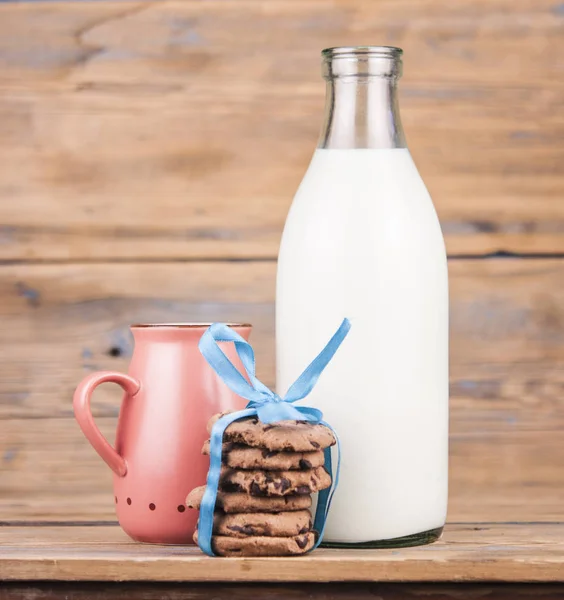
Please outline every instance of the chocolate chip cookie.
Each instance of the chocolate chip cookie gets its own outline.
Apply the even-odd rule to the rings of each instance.
[[[267,471],[251,470],[243,471],[224,468],[220,480],[220,486],[223,492],[240,492],[249,494],[253,496],[283,496],[297,494],[309,494],[323,490],[331,486],[331,478],[323,466],[318,468],[299,471]]]
[[[287,470],[310,469],[324,465],[324,454],[322,450],[307,452],[287,452],[256,448],[228,443],[223,443],[222,460],[224,464],[232,468],[247,470],[251,469],[272,470]],[[201,453],[205,455],[210,455],[210,445],[209,440],[205,442]]]
[[[263,513],[241,514],[225,514],[217,511],[214,517],[214,534],[218,535],[238,537],[258,536],[281,537],[288,537],[295,536],[309,532],[312,526],[312,518],[308,509],[294,512],[282,512],[275,514]]]
[[[274,513],[288,511],[298,511],[310,508],[312,504],[311,496],[307,495],[297,495],[265,497],[253,496],[243,493],[226,493],[218,490],[216,508],[221,508],[226,513]],[[201,486],[191,491],[188,495],[186,501],[187,507],[199,510],[205,490],[205,486]]]
[[[281,421],[275,424],[266,424],[259,421],[257,417],[249,417],[234,422],[226,428],[223,439],[224,441],[253,447],[264,448],[273,451],[307,452],[314,450],[320,450],[334,445],[336,441],[332,431],[322,424],[313,424],[302,421]],[[213,416],[207,424],[209,433],[216,421],[227,413],[223,413]]]
[[[289,537],[275,537],[259,536],[239,537],[215,535],[212,538],[212,548],[215,554],[220,556],[233,557],[239,556],[243,557],[278,556],[300,555],[305,553],[312,549],[315,543],[315,533],[309,532],[300,535]],[[198,543],[197,531],[194,536],[194,543]]]

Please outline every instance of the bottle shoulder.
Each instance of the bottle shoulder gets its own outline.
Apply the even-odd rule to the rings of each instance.
[[[377,150],[322,150],[316,151],[304,178],[294,198],[286,223],[283,240],[290,235],[310,238],[323,237],[326,232],[346,231],[371,237],[388,238],[391,243],[402,235],[426,238],[436,237],[444,249],[439,221],[429,193],[407,149]]]

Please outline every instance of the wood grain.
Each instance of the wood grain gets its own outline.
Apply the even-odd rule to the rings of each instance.
[[[475,524],[447,526],[443,540],[427,547],[393,550],[320,550],[300,558],[252,559],[235,558],[223,559],[207,557],[194,547],[143,545],[132,542],[118,527],[4,527],[0,529],[0,579],[5,580],[21,579],[34,580],[148,581],[221,582],[336,582],[343,581],[398,582],[428,581],[439,582],[523,582],[562,582],[564,578],[564,524],[475,525]]]
[[[162,583],[122,583],[42,582],[26,583],[18,582],[0,584],[0,600],[90,600],[93,596],[100,600],[152,600],[159,598],[166,600],[247,600],[252,597],[267,600],[350,600],[419,600],[455,600],[479,598],[483,600],[506,600],[538,598],[544,600],[562,600],[564,596],[564,586],[560,584],[494,584],[490,583],[470,584],[430,584],[422,583],[412,584],[392,583],[385,584],[365,582],[343,583],[318,583],[252,584],[192,583],[188,584]]]
[[[202,263],[59,265],[9,265],[0,267],[0,315],[3,325],[0,353],[0,418],[71,416],[71,396],[78,381],[91,371],[105,369],[126,370],[133,348],[128,326],[132,323],[187,322],[252,322],[256,327],[251,339],[259,357],[258,375],[273,384],[274,263],[200,262]],[[96,415],[117,415],[120,393],[110,385],[105,385],[95,397]]]
[[[504,251],[525,252],[564,252],[563,163],[564,85],[558,60],[564,49],[564,17],[556,0],[493,0],[489,3],[385,0],[213,1],[188,0],[179,2],[4,4],[0,6],[0,259],[43,261],[179,258],[275,257],[286,212],[314,148],[320,124],[324,91],[319,72],[319,51],[326,46],[369,42],[401,45],[405,50],[405,75],[402,85],[402,116],[412,151],[436,202],[451,254]]]
[[[559,59],[564,49],[564,10],[555,0],[493,0],[489,3],[394,0],[231,0],[166,2],[0,3],[0,320],[0,519],[114,519],[109,473],[79,432],[71,414],[71,392],[84,374],[103,368],[125,370],[133,349],[127,327],[130,322],[240,320],[254,322],[253,344],[259,356],[258,376],[273,386],[274,259],[287,209],[317,141],[324,91],[319,72],[319,49],[332,45],[374,43],[401,45],[406,50],[405,75],[401,85],[402,114],[412,152],[436,201],[451,256],[507,251],[519,253],[564,253],[563,81]],[[525,260],[456,260],[451,262],[451,520],[562,520],[564,479],[564,258]],[[104,432],[111,437],[119,407],[119,391],[106,385],[95,396],[95,414]],[[64,556],[60,567],[57,559],[36,562],[38,577],[57,568],[71,577],[78,559]],[[558,561],[533,565],[533,577],[554,576]],[[454,577],[466,559],[463,551],[446,570]],[[520,549],[516,559],[502,557],[515,579]],[[183,565],[172,560],[167,577]],[[483,574],[498,565],[496,554]],[[118,571],[104,563],[115,579]],[[383,580],[396,572],[392,564]]]
[[[271,262],[164,263],[160,264],[6,265],[0,268],[2,343],[0,347],[0,520],[39,519],[114,519],[110,473],[84,439],[72,417],[70,396],[80,378],[95,369],[126,369],[132,350],[126,327],[131,321],[238,320],[254,322],[253,343],[257,351],[259,376],[271,386],[274,378],[273,309],[275,264]],[[564,517],[563,494],[564,454],[561,431],[564,423],[564,290],[553,283],[564,280],[564,259],[526,261],[508,259],[496,260],[451,261],[451,439],[450,518],[457,520],[560,520]],[[112,440],[121,393],[109,384],[98,391],[93,404],[101,429]]]

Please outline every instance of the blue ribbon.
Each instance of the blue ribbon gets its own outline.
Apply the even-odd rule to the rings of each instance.
[[[210,465],[205,492],[201,503],[198,530],[198,543],[203,552],[214,557],[211,545],[214,515],[222,463],[221,457],[224,431],[232,422],[247,417],[256,415],[260,421],[267,424],[285,420],[297,420],[323,424],[334,432],[337,443],[337,467],[333,476],[331,448],[324,449],[325,467],[332,475],[332,484],[330,488],[319,492],[315,519],[313,527],[318,535],[313,550],[321,543],[332,498],[338,483],[340,467],[340,446],[338,438],[331,426],[323,420],[322,412],[318,409],[292,405],[297,401],[302,399],[310,393],[324,369],[331,360],[351,328],[349,319],[344,319],[339,328],[324,348],[289,389],[283,399],[256,378],[254,352],[250,344],[226,324],[216,323],[208,328],[200,340],[199,349],[209,364],[228,387],[238,395],[248,400],[247,407],[243,410],[227,414],[219,419],[213,426],[210,439]],[[218,345],[218,342],[233,342],[250,381],[248,381],[226,356]]]

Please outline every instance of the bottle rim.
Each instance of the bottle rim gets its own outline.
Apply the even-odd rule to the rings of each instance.
[[[349,80],[369,79],[373,77],[387,78],[396,80],[402,76],[402,59],[403,51],[400,47],[386,46],[358,46],[356,47],[336,47],[324,49],[321,54],[322,58],[322,76],[327,80],[342,78]]]

